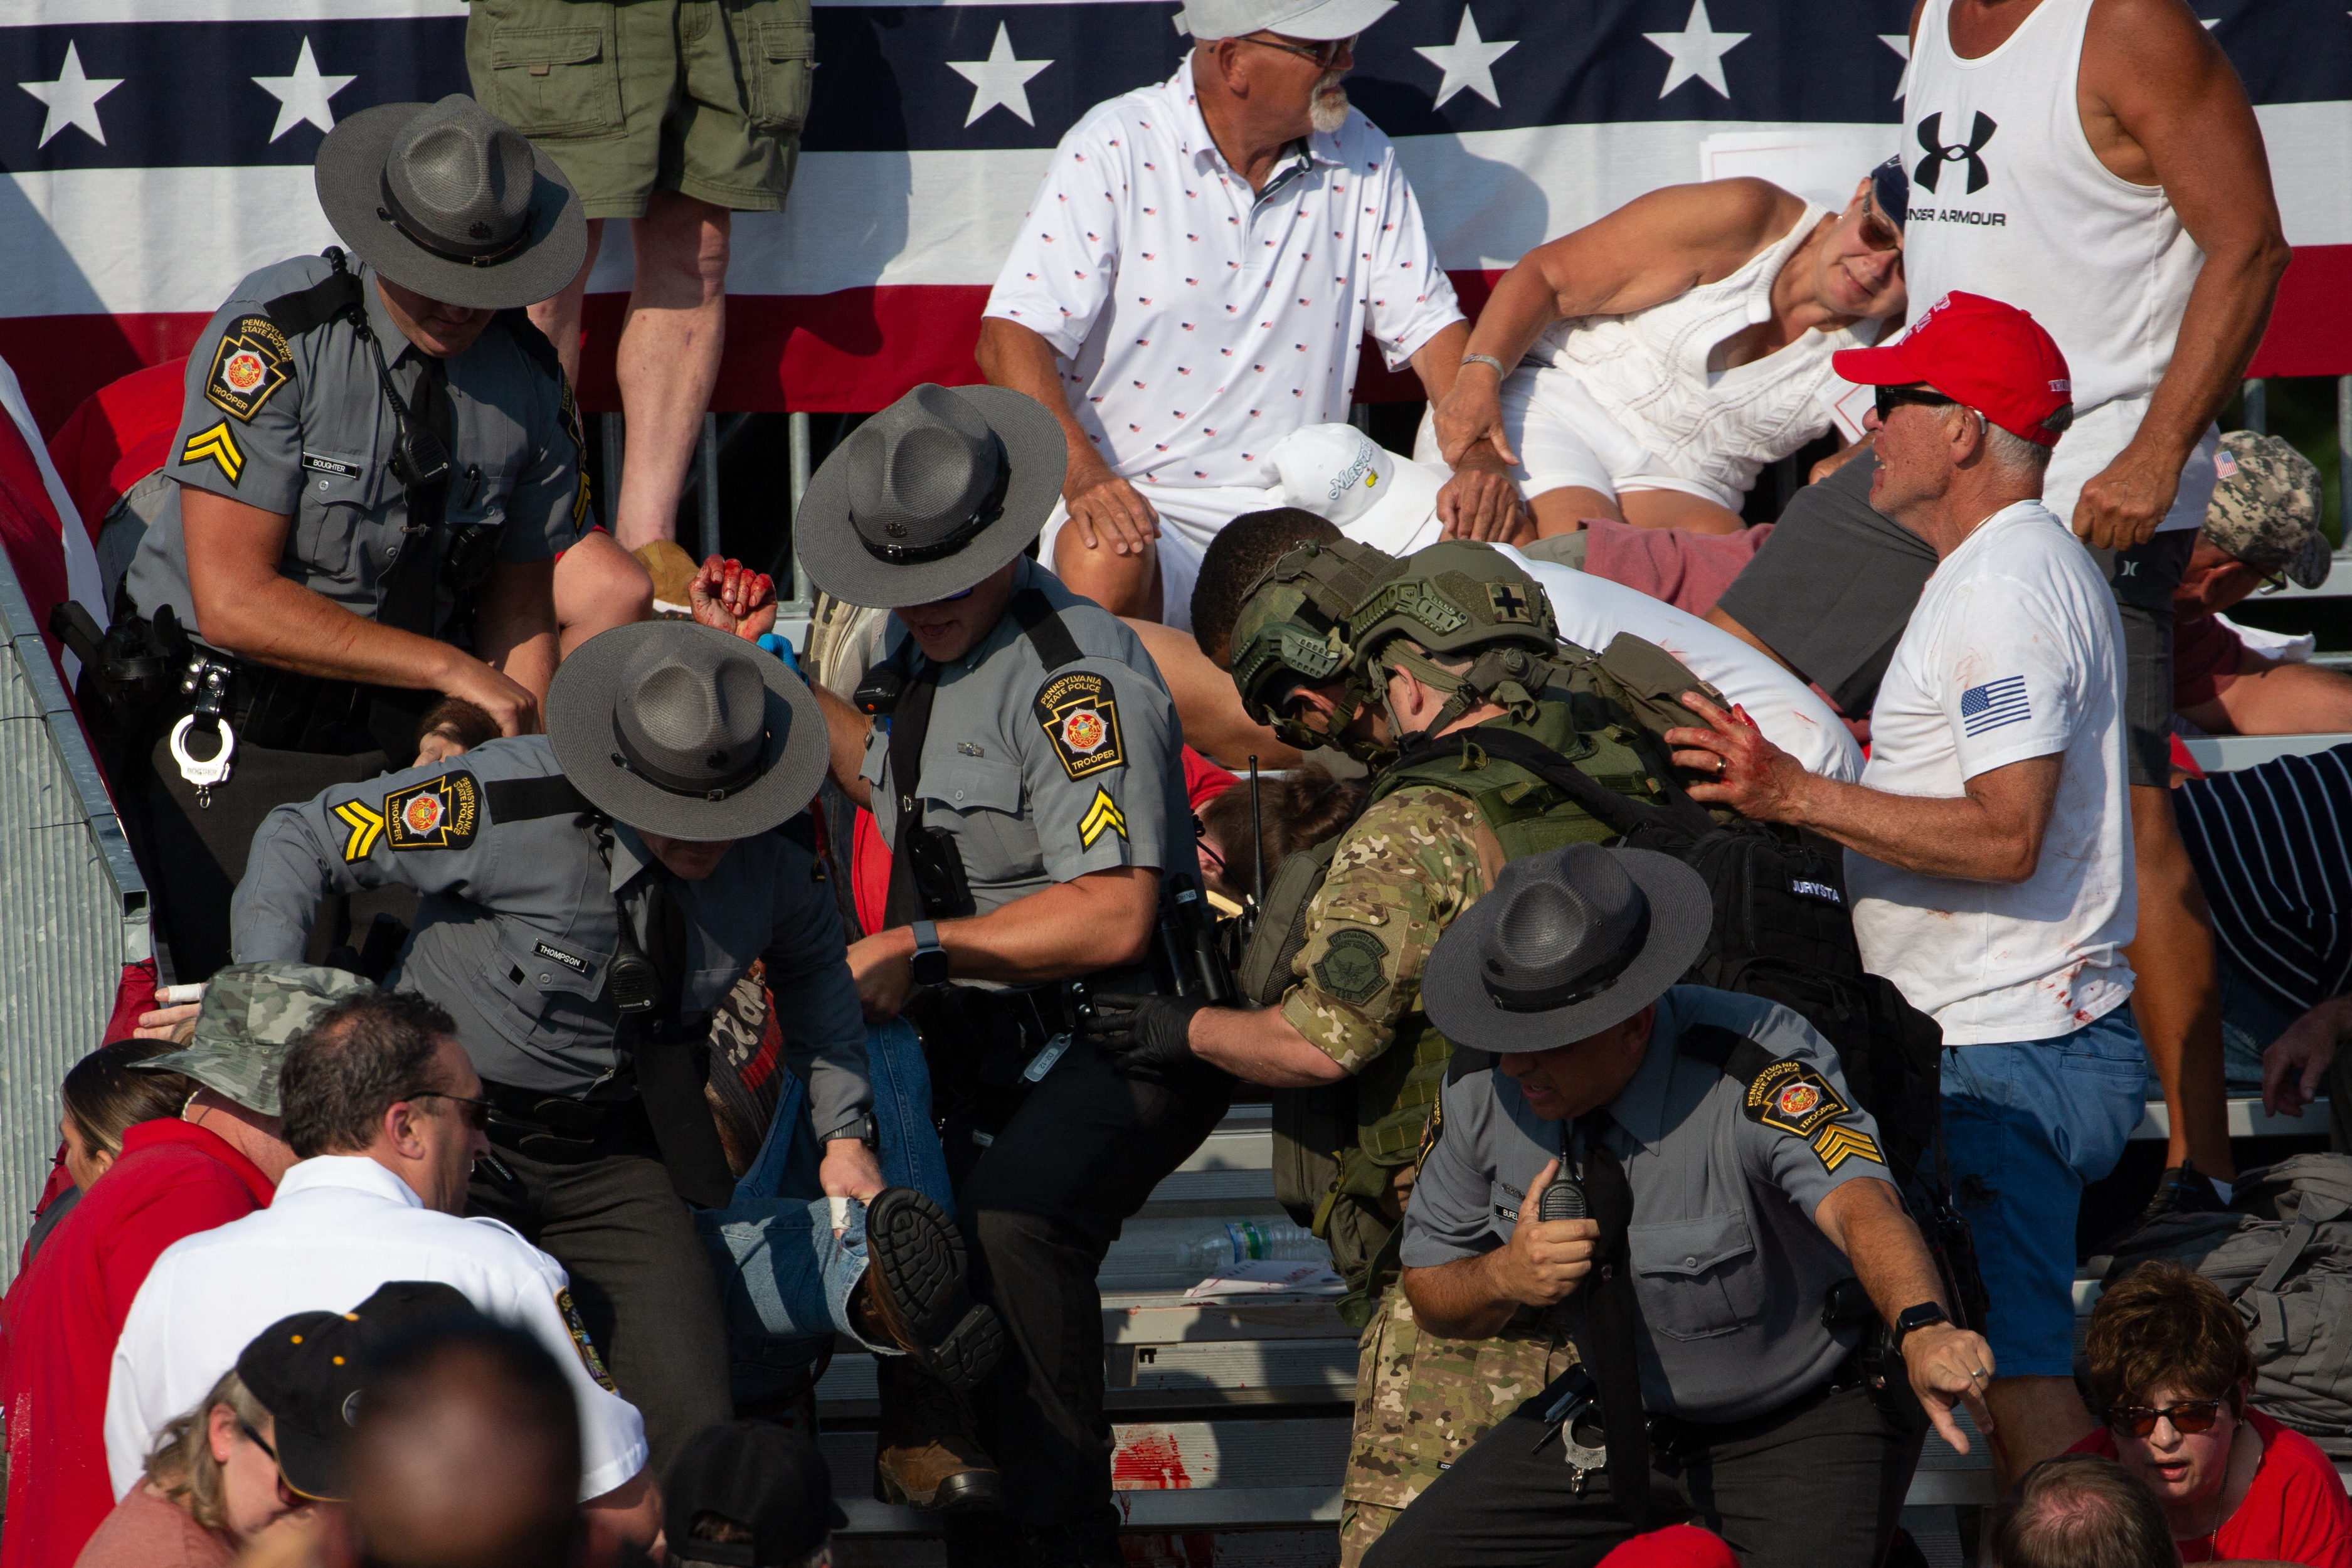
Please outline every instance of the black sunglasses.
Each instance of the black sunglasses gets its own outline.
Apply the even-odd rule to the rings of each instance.
[[[2169,1419],[2177,1431],[2187,1436],[2204,1433],[2215,1425],[2223,1398],[2183,1402],[2164,1407],[2118,1406],[2107,1411],[2106,1421],[2111,1427],[2129,1431],[2133,1436],[2144,1438],[2151,1436],[2159,1419]]]
[[[1874,406],[1882,425],[1889,416],[1893,409],[1905,404],[1912,404],[1927,406],[1957,406],[1958,400],[1923,387],[1912,387],[1880,385],[1874,391]]]
[[[420,1090],[404,1097],[412,1100],[439,1098],[464,1108],[459,1113],[468,1127],[476,1131],[486,1131],[489,1113],[495,1107],[488,1099],[463,1097],[444,1091]]]
[[[240,1417],[237,1422],[238,1428],[246,1438],[268,1456],[274,1465],[278,1462],[278,1457],[273,1446],[251,1425]]]
[[[1320,69],[1329,70],[1342,53],[1350,51],[1357,38],[1353,36],[1308,45],[1246,35],[1238,41],[1277,49],[1311,61]]]

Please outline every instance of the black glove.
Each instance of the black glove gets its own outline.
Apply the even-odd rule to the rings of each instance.
[[[1196,1061],[1189,1046],[1189,1027],[1193,1016],[1210,1004],[1202,997],[1098,992],[1092,996],[1090,1013],[1079,1026],[1079,1032],[1110,1055],[1118,1071],[1130,1075],[1139,1070],[1167,1070]]]

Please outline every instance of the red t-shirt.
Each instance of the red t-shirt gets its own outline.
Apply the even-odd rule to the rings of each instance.
[[[2304,1564],[2310,1568],[2352,1568],[2352,1503],[2332,1461],[2308,1438],[2258,1411],[2250,1410],[2247,1417],[2263,1446],[2262,1460],[2245,1498],[2212,1536],[2178,1542],[2182,1561],[2275,1561]],[[2070,1451],[2117,1458],[2113,1432],[2104,1425]]]
[[[2236,679],[2245,649],[2242,640],[2217,616],[2209,614],[2176,620],[2174,652],[2175,709],[2184,709],[2213,700]]]
[[[152,1121],[127,1129],[121,1154],[58,1226],[6,1297],[9,1354],[0,1374],[0,1397],[7,1414],[8,1466],[5,1531],[0,1534],[0,1568],[68,1568],[114,1505],[102,1433],[112,1353],[135,1296],[161,1251],[187,1236],[225,1225],[268,1205],[275,1185],[257,1166],[209,1131],[174,1121]]]

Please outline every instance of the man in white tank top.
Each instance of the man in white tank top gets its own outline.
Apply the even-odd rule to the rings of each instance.
[[[1879,324],[1906,307],[1900,174],[1889,170],[1896,195],[1882,209],[1867,176],[1836,214],[1759,179],[1733,179],[1664,188],[1527,254],[1498,283],[1472,333],[1461,375],[1433,410],[1435,450],[1449,465],[1486,446],[1508,462],[1543,535],[1570,531],[1586,517],[1726,533],[1739,527],[1739,500],[1763,464],[1793,452],[1828,428],[1838,383],[1828,364],[1832,352],[1874,342]]]

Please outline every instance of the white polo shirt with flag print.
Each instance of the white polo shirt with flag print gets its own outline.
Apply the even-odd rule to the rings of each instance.
[[[1893,656],[1872,715],[1872,748],[1863,784],[1904,796],[1959,797],[1968,780],[2022,760],[2055,754],[2062,758],[2059,788],[2033,877],[2014,885],[1923,876],[1848,850],[1845,868],[1864,962],[1938,1021],[1948,1046],[2051,1039],[2080,1029],[2129,999],[2134,976],[2122,950],[2134,935],[2137,903],[2125,766],[2119,612],[2086,552],[2041,500],[2025,500],[1993,514],[1937,566]]]

